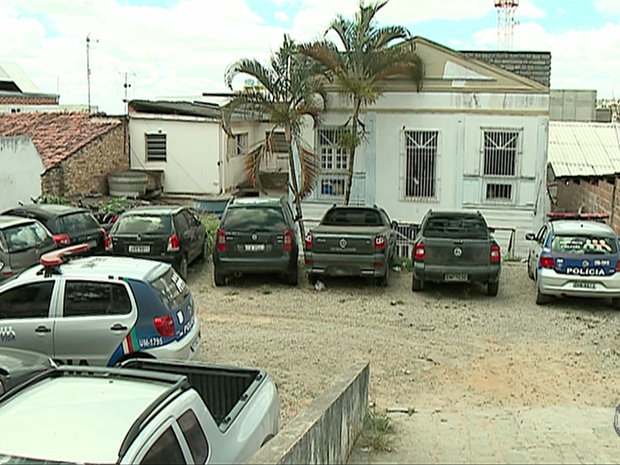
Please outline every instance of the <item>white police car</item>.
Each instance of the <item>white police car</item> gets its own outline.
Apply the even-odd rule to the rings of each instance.
[[[0,284],[0,346],[31,350],[46,354],[63,364],[112,366],[118,362],[134,357],[192,359],[200,346],[200,324],[195,316],[193,298],[186,284],[170,265],[156,261],[106,256],[76,257],[90,248],[86,243],[50,252],[41,257],[40,264],[30,268]]]
[[[547,303],[552,296],[611,298],[614,307],[620,308],[620,246],[618,238],[612,229],[602,222],[610,215],[596,214],[548,213],[549,219],[536,234],[527,234],[526,239],[533,241],[528,258],[528,275],[537,283],[537,292],[536,303],[540,305]]]

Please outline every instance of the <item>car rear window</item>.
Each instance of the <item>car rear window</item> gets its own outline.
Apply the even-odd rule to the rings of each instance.
[[[100,226],[90,212],[78,212],[59,217],[57,221],[58,225],[58,232],[69,234],[69,235],[82,233],[82,232],[100,228]]]
[[[380,226],[383,224],[380,216],[377,211],[368,209],[335,209],[327,212],[322,222],[323,225],[330,226]]]
[[[169,270],[158,278],[151,282],[152,287],[154,288],[169,311],[179,307],[189,294],[189,289],[185,282],[177,272],[172,267]]]
[[[168,234],[171,230],[171,217],[168,215],[136,214],[134,215],[121,216],[116,223],[113,232],[120,234]]]
[[[490,235],[486,224],[480,217],[460,217],[438,216],[433,216],[428,219],[423,234],[427,237],[434,238],[460,238],[487,239]]]
[[[553,252],[564,254],[587,254],[606,255],[615,254],[617,251],[615,239],[611,236],[597,235],[555,235],[552,240],[551,248]]]
[[[254,206],[256,207],[240,207],[230,208],[225,215],[222,224],[222,229],[237,231],[260,231],[283,230],[288,227],[285,221],[282,209],[277,207]]]
[[[42,244],[47,239],[51,237],[50,233],[41,225],[38,223],[33,222],[28,224],[23,224],[7,228],[2,231],[9,254],[10,253],[16,253],[36,248]]]

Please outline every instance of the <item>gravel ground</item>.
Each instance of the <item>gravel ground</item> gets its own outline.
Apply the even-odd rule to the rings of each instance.
[[[493,408],[543,407],[553,405],[590,405],[614,407],[620,402],[619,365],[620,316],[607,301],[575,299],[558,300],[544,307],[535,306],[534,283],[528,279],[525,264],[505,263],[497,298],[486,297],[483,286],[430,286],[424,293],[411,292],[411,273],[393,273],[389,288],[376,287],[362,280],[348,279],[325,280],[325,290],[316,291],[305,281],[295,288],[287,286],[276,277],[252,277],[235,279],[224,288],[215,288],[212,283],[211,263],[191,266],[188,282],[193,293],[202,327],[203,341],[199,359],[209,362],[261,367],[270,373],[279,386],[283,426],[355,361],[366,359],[371,361],[371,399],[378,407],[431,408],[453,411],[478,407]]]

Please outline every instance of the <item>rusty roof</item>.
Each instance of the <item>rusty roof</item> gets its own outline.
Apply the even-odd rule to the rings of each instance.
[[[550,121],[549,126],[549,138],[548,161],[552,168],[556,177],[600,177],[614,175],[620,172],[620,129],[616,124],[589,122],[568,122]]]
[[[84,112],[74,113],[8,113],[0,114],[0,136],[27,136],[31,138],[41,157],[47,170],[54,167],[99,137],[105,134],[121,124],[120,118],[103,118],[94,116]]]

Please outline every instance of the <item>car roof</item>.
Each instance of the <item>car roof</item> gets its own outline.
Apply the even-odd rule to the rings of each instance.
[[[89,210],[71,205],[53,204],[33,204],[31,205],[25,205],[13,208],[7,211],[16,210],[21,210],[45,217],[55,217],[64,215],[69,213],[84,212],[89,212]]]
[[[124,215],[139,214],[145,214],[166,215],[175,214],[186,207],[175,205],[155,205],[153,206],[145,206],[133,208],[125,212]]]
[[[135,422],[145,410],[170,388],[170,384],[161,382],[118,378],[71,376],[47,378],[23,389],[0,404],[0,454],[54,461],[67,461],[77,463],[116,463],[123,440]]]
[[[230,205],[231,207],[254,206],[280,206],[282,203],[282,199],[274,197],[243,197],[241,198],[235,198]]]
[[[63,277],[76,278],[97,278],[120,277],[145,281],[149,281],[159,276],[169,269],[171,265],[161,262],[150,260],[126,257],[112,256],[91,256],[71,259],[60,266],[60,273]],[[43,268],[41,264],[25,270],[17,279],[18,281],[24,279],[29,279],[33,277]]]
[[[11,227],[19,225],[29,224],[34,222],[37,220],[30,218],[26,218],[18,216],[10,215],[0,215],[0,229],[5,228]]]
[[[617,234],[607,225],[603,223],[592,221],[566,220],[557,220],[551,222],[551,227],[555,233],[560,234],[606,234],[614,236]]]

